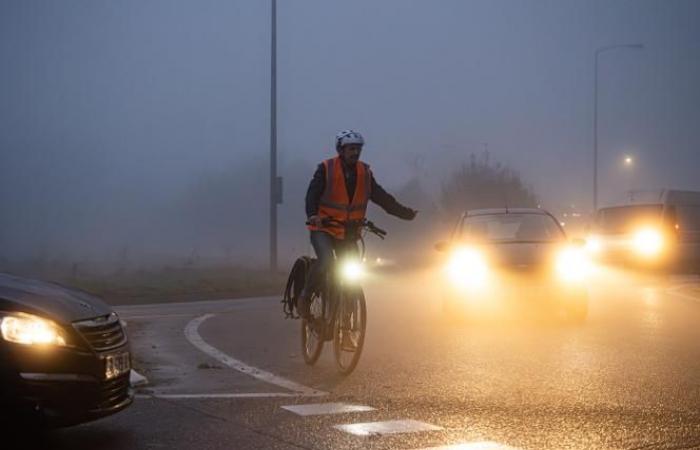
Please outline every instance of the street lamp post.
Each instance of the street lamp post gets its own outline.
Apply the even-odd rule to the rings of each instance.
[[[627,188],[629,195],[630,202],[633,198],[633,194],[634,168],[635,160],[630,154],[624,156],[623,163],[626,174],[627,180]]]
[[[643,44],[621,44],[617,45],[613,45],[597,48],[595,52],[594,74],[594,135],[593,158],[593,208],[596,212],[598,203],[598,68],[599,64],[598,59],[600,54],[607,51],[624,48],[633,49],[642,49],[644,48]]]
[[[277,204],[281,202],[281,180],[277,174],[277,110],[276,106],[277,94],[276,59],[276,10],[277,4],[276,0],[271,0],[271,74],[270,97],[270,221],[269,228],[270,234],[269,238],[270,246],[269,267],[271,272],[276,272],[277,268]]]

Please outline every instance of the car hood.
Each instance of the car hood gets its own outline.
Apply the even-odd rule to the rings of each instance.
[[[85,292],[42,281],[23,278],[7,274],[0,273],[0,311],[12,312],[17,311],[36,314],[58,322],[67,323],[106,315],[111,313],[112,309],[98,298]]]

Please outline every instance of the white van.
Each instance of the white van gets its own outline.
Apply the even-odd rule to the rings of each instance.
[[[631,191],[628,204],[600,208],[596,213],[595,220],[587,241],[587,247],[594,254],[604,259],[616,261],[635,262],[652,265],[676,266],[685,269],[700,270],[700,191],[662,190],[660,191]]]

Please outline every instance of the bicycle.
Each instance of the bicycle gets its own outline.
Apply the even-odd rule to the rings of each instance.
[[[359,283],[365,252],[364,232],[371,232],[383,240],[387,233],[367,220],[348,222],[343,222],[332,219],[326,219],[322,222],[326,226],[343,226],[352,236],[356,236],[361,244],[359,260],[338,260],[344,255],[339,255],[334,251],[334,260],[319,291],[312,294],[310,301],[311,320],[301,319],[301,335],[302,353],[306,364],[315,365],[326,341],[333,341],[334,353],[337,366],[341,374],[349,374],[354,370],[359,360],[365,339],[367,314],[365,296]],[[308,260],[313,264],[314,260]]]

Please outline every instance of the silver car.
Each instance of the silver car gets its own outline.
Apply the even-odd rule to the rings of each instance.
[[[481,314],[499,310],[520,311],[537,309],[555,313],[576,321],[585,320],[588,308],[588,295],[585,283],[590,274],[591,268],[583,242],[570,242],[558,221],[549,213],[541,209],[519,208],[471,210],[462,214],[449,240],[436,244],[436,249],[447,254],[444,267],[444,275],[447,279],[443,294],[443,310],[448,315]]]

